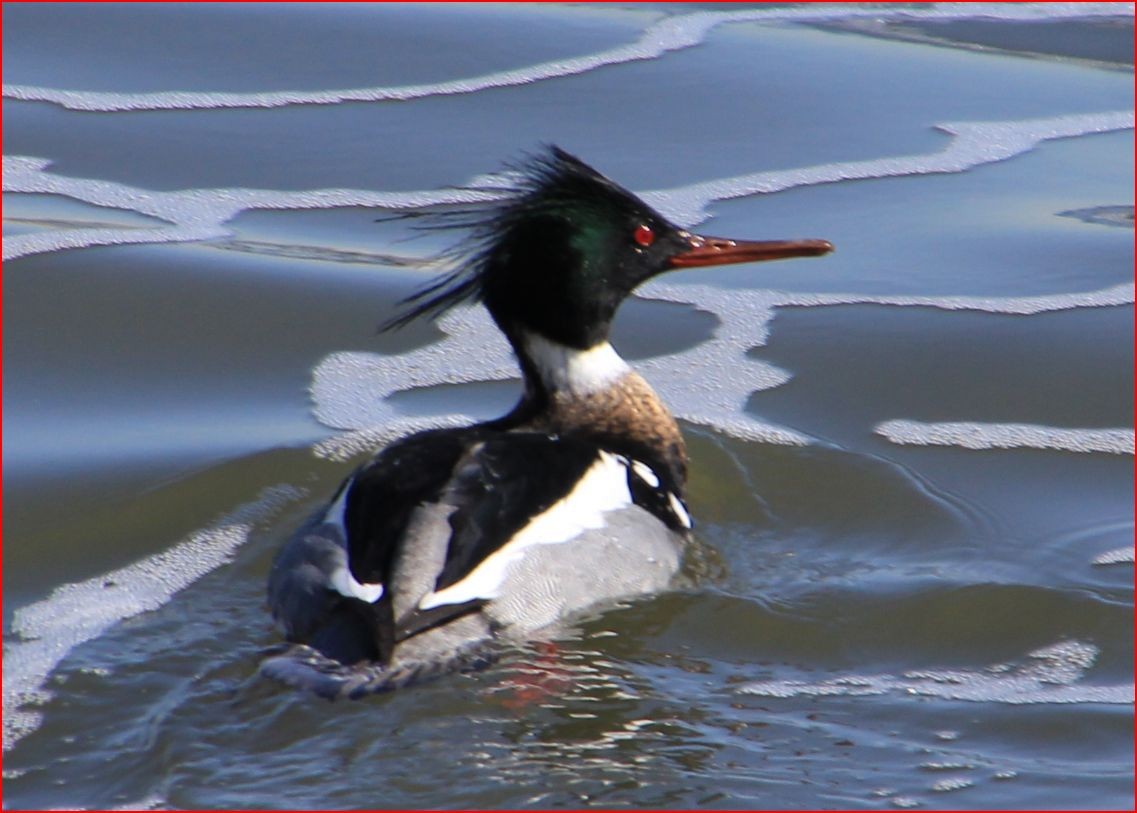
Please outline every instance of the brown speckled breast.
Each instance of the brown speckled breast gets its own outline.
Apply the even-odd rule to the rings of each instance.
[[[548,393],[548,407],[523,428],[563,434],[581,434],[601,440],[610,439],[619,442],[646,446],[670,466],[679,486],[685,485],[687,465],[685,442],[674,417],[648,383],[636,372],[630,371],[611,386],[602,390],[584,395],[563,391]]]

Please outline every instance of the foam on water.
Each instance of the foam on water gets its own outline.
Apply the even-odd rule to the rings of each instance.
[[[784,9],[745,9],[733,11],[701,11],[666,16],[649,25],[635,42],[594,53],[476,76],[442,82],[406,85],[307,91],[288,90],[241,93],[184,90],[144,93],[78,91],[11,84],[3,85],[3,96],[17,100],[50,102],[74,110],[112,112],[148,110],[211,110],[229,108],[272,108],[296,104],[323,105],[353,102],[383,102],[472,93],[488,89],[532,84],[539,81],[582,74],[603,67],[659,58],[669,52],[694,47],[704,42],[708,33],[719,25],[747,22],[827,22],[865,18],[879,21],[989,19],[1013,21],[1133,16],[1133,3],[945,3],[922,8],[897,8],[877,5],[861,8],[839,5]]]
[[[1101,452],[1116,454],[1134,454],[1134,431],[1130,429],[1064,429],[1029,424],[957,422],[925,423],[909,420],[890,420],[877,425],[873,431],[896,444],[957,446],[968,449],[996,449],[1019,448],[1051,449],[1084,453]]]
[[[81,230],[56,230],[3,237],[3,260],[9,260],[32,254],[65,249],[124,244],[190,242],[230,236],[232,232],[223,225],[245,211],[260,209],[320,209],[356,206],[392,209],[414,209],[440,205],[479,203],[494,199],[494,193],[463,189],[449,189],[418,192],[375,192],[360,190],[335,189],[286,192],[237,188],[225,189],[197,189],[163,192],[142,189],[105,180],[70,178],[47,172],[50,160],[23,156],[3,156],[3,187],[5,193],[55,194],[99,206],[131,211],[170,223],[168,227],[141,229],[104,228]]]
[[[869,295],[836,293],[816,294],[803,293],[785,294],[774,294],[778,299],[777,304],[781,306],[799,306],[803,307],[833,305],[868,304],[921,307],[930,307],[952,311],[958,310],[1017,315],[1030,315],[1078,308],[1114,306],[1130,304],[1134,302],[1135,286],[1132,280],[1094,291],[1026,296],[1003,297],[890,295]]]
[[[238,508],[213,525],[193,533],[169,549],[129,565],[85,581],[60,585],[46,599],[18,609],[13,616],[11,637],[4,642],[3,696],[3,747],[5,751],[38,726],[40,717],[33,707],[46,701],[50,695],[44,688],[44,679],[73,648],[100,635],[122,620],[162,607],[172,596],[231,559],[237,548],[245,542],[254,523],[262,521],[305,493],[289,484],[264,489],[257,499]]]
[[[1129,546],[1108,551],[1097,556],[1092,559],[1092,564],[1100,566],[1118,564],[1133,564],[1135,561],[1135,550],[1134,546]]]
[[[965,789],[974,786],[974,780],[964,777],[953,777],[946,779],[937,781],[930,786],[930,790],[937,792],[947,792]]]
[[[418,387],[510,379],[519,375],[509,346],[482,307],[465,307],[448,312],[437,324],[446,336],[440,341],[395,357],[358,352],[332,354],[315,367],[311,389],[316,419],[333,428],[353,430],[407,425],[408,418],[399,414],[389,399],[392,394]],[[750,304],[758,292],[739,292],[721,307],[724,324],[711,341],[672,356],[638,362],[637,367],[658,387],[676,415],[686,420],[715,427],[746,438],[804,445],[809,439],[791,430],[769,425],[743,414],[743,404],[753,390],[770,388],[788,380],[790,375],[767,363],[743,357],[747,348],[764,340],[770,310]],[[359,436],[319,444],[316,453],[340,459],[358,446]],[[444,416],[412,419],[415,426],[452,425],[470,420],[470,416],[459,413]],[[672,299],[696,303],[695,299]]]
[[[703,285],[684,285],[656,281],[643,288],[646,298],[691,305],[715,314],[721,322],[711,339],[685,351],[638,361],[635,366],[656,388],[678,418],[744,439],[792,445],[807,445],[811,438],[799,432],[762,421],[746,413],[745,405],[754,392],[776,387],[790,380],[790,373],[749,355],[751,349],[765,344],[776,307],[811,307],[866,303],[1027,315],[1076,308],[1133,303],[1134,285],[1126,282],[1100,291],[1027,297],[939,297],[793,293],[768,290],[726,290]],[[311,388],[315,417],[327,426],[353,431],[315,446],[317,455],[343,460],[413,428],[460,425],[474,417],[463,413],[414,418],[400,414],[390,400],[394,394],[420,387],[511,379],[519,375],[507,344],[483,309],[466,307],[449,312],[437,323],[445,335],[442,340],[400,355],[386,356],[361,352],[336,353],[325,358],[314,370]],[[1060,429],[1040,426],[971,423],[925,425],[910,421],[889,421],[875,430],[895,442],[957,442],[967,448],[1011,448],[1025,445],[1090,452],[1133,453],[1133,430]]]
[[[1023,662],[994,664],[982,670],[924,670],[907,672],[900,676],[884,675],[861,676],[853,675],[816,682],[784,680],[754,682],[738,687],[735,691],[741,694],[780,698],[803,696],[869,696],[892,695],[960,701],[1006,703],[1010,704],[1077,703],[1133,704],[1134,685],[1093,685],[1084,683],[1083,679],[1096,660],[1099,650],[1095,645],[1077,641],[1064,641],[1030,652]]]
[[[787,382],[789,374],[766,362],[746,357],[748,349],[764,344],[774,307],[868,303],[1026,314],[1081,307],[1127,304],[1135,300],[1132,281],[1099,291],[1031,297],[977,297],[871,296],[856,294],[791,294],[768,291],[723,291],[705,286],[682,286],[658,282],[644,288],[648,297],[691,304],[717,314],[724,322],[712,340],[685,352],[642,362],[637,366],[657,385],[679,417],[746,439],[792,444],[809,442],[800,432],[759,421],[745,413],[744,406],[751,393]],[[66,248],[125,243],[199,240],[228,236],[227,221],[249,209],[307,209],[354,206],[406,209],[492,200],[497,193],[488,188],[425,190],[395,193],[340,189],[293,192],[236,188],[155,193],[107,181],[67,178],[49,173],[44,158],[4,157],[4,187],[7,192],[59,194],[95,205],[124,209],[164,220],[172,226],[153,229],[57,230],[10,236],[4,238],[4,259]],[[316,369],[312,386],[316,417],[327,425],[356,433],[317,446],[317,453],[340,459],[381,438],[372,427],[382,426],[381,437],[389,439],[395,430],[454,424],[469,417],[460,414],[407,420],[386,401],[392,394],[414,387],[508,379],[517,375],[507,346],[484,313],[472,310],[450,313],[440,324],[446,339],[395,358],[347,352],[328,357]],[[1034,148],[1040,141],[1134,127],[1132,111],[1020,121],[939,125],[954,137],[944,150],[932,154],[820,165],[793,170],[751,174],[643,193],[656,205],[687,226],[706,217],[709,205],[721,200],[849,179],[963,171],[980,164],[1004,160]],[[1042,430],[1049,433],[1074,432],[1065,441],[1097,451],[1098,439],[1080,437],[1082,430]]]
[[[36,253],[91,246],[207,240],[232,235],[226,224],[242,212],[258,209],[317,209],[356,206],[406,210],[451,204],[469,204],[496,200],[501,194],[490,189],[466,188],[389,192],[343,189],[286,191],[233,188],[157,192],[103,180],[70,178],[48,172],[50,160],[25,156],[3,156],[3,186],[6,193],[56,194],[95,205],[131,211],[167,222],[171,226],[148,229],[131,228],[65,229],[3,236],[3,260],[10,260]],[[961,172],[983,164],[1003,161],[1033,149],[1043,141],[1134,128],[1134,111],[1116,111],[1019,121],[940,124],[936,126],[953,137],[944,149],[934,153],[829,164],[772,172],[760,172],[642,193],[645,199],[681,225],[692,226],[707,219],[709,207],[718,201],[847,180]]]
[[[944,149],[936,153],[827,164],[774,172],[762,172],[697,183],[674,189],[645,193],[643,197],[668,216],[686,225],[693,225],[706,219],[709,205],[718,201],[799,187],[853,180],[962,172],[981,165],[1003,161],[1034,149],[1041,141],[1134,128],[1133,111],[1116,111],[1096,114],[1062,116],[1040,119],[998,122],[962,122],[937,124],[936,128],[953,137]]]

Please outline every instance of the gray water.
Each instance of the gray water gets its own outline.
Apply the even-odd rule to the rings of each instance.
[[[4,4],[4,804],[10,808],[716,807],[721,808],[1132,808],[1133,800],[1133,8],[1131,4],[975,4],[945,7],[621,5],[448,7],[350,4]],[[280,640],[264,607],[263,584],[274,550],[378,442],[422,426],[492,415],[512,405],[518,386],[507,348],[477,309],[387,335],[375,328],[429,274],[438,239],[407,241],[404,225],[374,222],[382,213],[452,201],[461,186],[544,142],[561,143],[689,226],[728,237],[826,237],[838,252],[820,260],[675,273],[647,287],[621,311],[613,341],[673,406],[689,439],[698,543],[675,590],[583,617],[557,641],[501,653],[491,667],[357,702],[328,704],[257,678],[258,651]]]

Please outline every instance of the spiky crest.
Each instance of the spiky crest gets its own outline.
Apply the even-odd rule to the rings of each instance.
[[[499,194],[497,201],[480,207],[465,207],[425,213],[411,213],[401,216],[423,220],[414,227],[424,230],[466,230],[467,235],[434,259],[450,267],[438,277],[398,303],[408,306],[381,326],[382,331],[400,328],[421,317],[435,317],[459,303],[482,300],[486,277],[494,250],[515,227],[527,220],[540,217],[554,217],[566,220],[591,213],[638,212],[653,220],[662,220],[645,202],[556,145],[548,145],[542,152],[530,156],[521,163],[507,165],[500,185],[476,187],[477,191]]]

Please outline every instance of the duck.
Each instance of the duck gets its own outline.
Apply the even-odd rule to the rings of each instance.
[[[259,670],[271,678],[330,699],[361,696],[407,685],[422,676],[475,664],[494,640],[523,641],[572,618],[617,601],[664,592],[675,577],[693,534],[686,494],[688,458],[680,426],[658,394],[613,348],[608,335],[619,307],[640,284],[671,270],[825,255],[834,249],[825,239],[739,240],[702,236],[674,224],[630,191],[554,144],[511,166],[498,200],[475,209],[438,213],[467,231],[446,271],[400,303],[404,307],[382,327],[393,330],[467,302],[482,303],[513,349],[523,385],[517,404],[504,416],[465,426],[425,430],[396,439],[362,463],[276,553],[268,579],[268,604],[285,640],[267,651]]]

